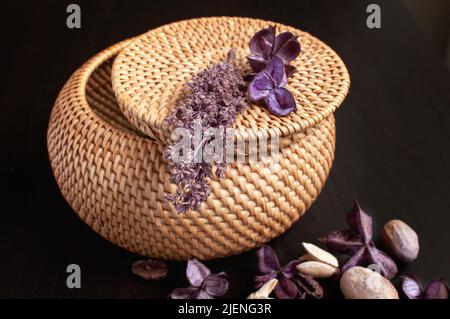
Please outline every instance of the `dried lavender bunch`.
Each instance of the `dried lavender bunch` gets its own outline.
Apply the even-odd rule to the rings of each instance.
[[[211,65],[210,67],[194,76],[192,80],[186,84],[186,94],[179,100],[175,109],[166,119],[166,123],[175,128],[184,128],[191,141],[195,141],[195,131],[199,126],[203,132],[213,128],[228,128],[232,126],[238,114],[242,112],[247,106],[245,99],[246,86],[242,77],[234,65],[234,52],[230,51],[227,61]],[[222,178],[226,168],[225,157],[219,162],[214,163],[202,161],[193,163],[192,158],[199,152],[203,152],[210,139],[206,134],[202,139],[200,145],[191,145],[191,156],[182,160],[173,161],[173,146],[168,146],[165,153],[165,157],[169,162],[169,168],[172,174],[171,181],[178,186],[176,194],[167,194],[166,199],[171,202],[176,210],[181,213],[190,209],[197,210],[210,194],[209,180],[215,175]],[[214,175],[213,164],[216,167]],[[227,153],[223,150],[221,154]]]

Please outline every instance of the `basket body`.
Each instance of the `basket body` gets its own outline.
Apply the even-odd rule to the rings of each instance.
[[[211,181],[212,194],[199,210],[178,214],[164,199],[164,194],[174,190],[162,156],[163,147],[161,143],[138,132],[123,116],[116,101],[111,82],[111,70],[113,59],[129,42],[125,41],[99,53],[72,75],[59,95],[52,111],[48,132],[48,151],[54,175],[63,195],[81,219],[103,237],[126,249],[139,254],[162,259],[185,260],[193,257],[201,259],[219,258],[240,253],[258,246],[281,234],[302,216],[319,194],[325,182],[332,164],[335,142],[334,118],[332,114],[320,122],[286,139],[281,149],[279,162],[277,166],[262,162],[234,164],[229,167],[225,178]]]

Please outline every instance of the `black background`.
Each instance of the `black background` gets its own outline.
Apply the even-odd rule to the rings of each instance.
[[[73,212],[61,195],[52,175],[46,151],[46,129],[52,105],[59,91],[72,72],[95,53],[114,43],[169,22],[194,17],[218,15],[248,16],[272,20],[298,27],[320,38],[336,50],[347,64],[352,80],[351,92],[337,113],[337,145],[335,162],[325,188],[306,216],[283,235],[270,243],[284,263],[302,254],[301,241],[312,241],[334,229],[345,228],[345,214],[351,207],[353,198],[358,198],[364,208],[374,216],[376,238],[383,223],[393,218],[399,218],[410,224],[420,234],[421,252],[418,260],[400,271],[416,273],[424,282],[440,275],[450,278],[449,230],[450,218],[450,75],[431,44],[420,31],[399,1],[322,0],[268,1],[110,1],[13,1],[2,4],[2,59],[0,123],[0,298],[164,298],[173,288],[186,286],[183,263],[170,263],[170,276],[159,282],[145,282],[130,273],[131,263],[140,258],[116,247],[91,231]],[[253,251],[241,255],[206,263],[215,271],[225,271],[230,275],[231,288],[226,297],[244,297],[252,291],[252,279],[255,272],[255,257]],[[70,2],[79,3],[82,13],[82,29],[70,31],[66,26],[66,7]],[[66,286],[66,266],[72,263],[80,264],[82,271],[82,289],[69,290]],[[379,3],[382,10],[382,29],[370,30],[366,25],[368,3]],[[337,289],[328,288],[328,297],[339,297]],[[337,282],[330,281],[325,286],[337,287]]]

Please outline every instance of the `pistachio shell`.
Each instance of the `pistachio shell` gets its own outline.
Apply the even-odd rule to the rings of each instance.
[[[297,270],[301,273],[305,275],[308,275],[314,278],[327,278],[332,276],[336,274],[338,270],[338,268],[329,265],[321,262],[315,261],[309,261],[302,263],[297,266]]]
[[[400,299],[397,291],[390,281],[385,278],[378,273],[363,267],[355,266],[346,271],[342,276],[340,282],[340,288],[346,299]]]
[[[269,297],[268,297],[273,290],[276,286],[278,284],[278,280],[276,279],[272,279],[268,281],[260,288],[260,289],[253,293],[248,296],[247,299],[273,299]]]
[[[303,246],[306,251],[311,257],[313,260],[321,262],[329,265],[336,268],[339,266],[337,258],[328,252],[322,249],[315,245],[308,243],[302,243]]]
[[[301,258],[300,256],[298,260],[301,262],[312,261],[316,261],[312,256],[308,254],[305,254],[301,256]]]

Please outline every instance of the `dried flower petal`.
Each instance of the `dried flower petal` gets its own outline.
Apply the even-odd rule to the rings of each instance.
[[[279,299],[295,299],[298,295],[298,288],[293,281],[290,280],[284,277],[280,278],[278,283],[274,290],[274,292],[275,296]]]
[[[254,281],[255,279],[255,288],[257,289],[261,288],[264,284],[270,280],[275,279],[276,279],[277,275],[277,272],[274,271],[266,274],[260,275],[255,276]]]
[[[367,264],[367,259],[366,250],[364,246],[363,248],[359,249],[352,257],[347,260],[345,264],[341,267],[341,272],[343,273],[349,269],[356,266],[360,265]]]
[[[448,299],[449,297],[449,289],[447,285],[444,281],[443,278],[438,278],[430,282],[430,283],[425,290],[423,297],[425,299]]]
[[[440,277],[430,282],[424,291],[420,282],[415,276],[411,275],[405,275],[407,276],[402,276],[402,280],[400,284],[400,288],[403,296],[409,299],[449,299],[449,288],[444,279]]]
[[[177,288],[172,291],[170,295],[170,298],[175,299],[197,299],[198,296],[200,291],[199,288],[195,287],[189,287],[187,288]]]
[[[291,32],[285,32],[278,35],[275,40],[274,52],[275,56],[279,57],[286,65],[295,59],[299,54],[301,50],[300,44],[296,38]]]
[[[205,290],[200,290],[196,298],[197,299],[214,299],[214,297],[206,292]]]
[[[267,64],[266,68],[255,76],[248,86],[248,93],[251,100],[256,101],[264,100],[269,111],[278,116],[284,116],[296,110],[296,103],[294,98],[290,92],[284,87],[287,83],[287,78],[283,63],[279,58],[275,57]]]
[[[317,299],[322,299],[324,293],[323,289],[320,285],[313,277],[301,274],[300,273],[298,277],[296,277],[295,281],[304,293],[304,299],[308,296],[310,296]]]
[[[279,299],[283,299],[304,298],[307,296],[316,297],[320,296],[319,290],[321,290],[320,284],[312,278],[308,278],[298,273],[296,266],[302,262],[298,259],[290,262],[284,267],[280,267],[277,257],[273,249],[268,246],[263,246],[257,251],[258,263],[258,269],[262,274],[255,277],[256,285],[257,290],[270,280],[277,279],[278,283],[274,290],[275,296]]]
[[[277,57],[283,62],[289,74],[293,71],[293,67],[288,64],[295,59],[299,54],[301,50],[301,46],[296,36],[289,32],[283,32],[276,36],[275,35],[275,27],[268,27],[257,32],[251,39],[249,45],[251,52],[251,54],[247,57],[248,61],[254,72],[258,72],[262,71],[272,58]]]
[[[398,270],[396,263],[389,256],[383,252],[379,250],[373,245],[369,245],[365,248],[368,255],[368,260],[372,263],[378,265],[380,268],[381,274],[388,279],[391,279],[397,274]]]
[[[217,274],[212,274],[210,269],[196,259],[193,259],[188,261],[186,272],[186,276],[191,285],[189,288],[177,288],[169,295],[173,299],[212,299],[215,297],[224,295],[228,291],[229,285],[226,273],[222,272]]]
[[[248,89],[249,96],[252,101],[259,101],[268,97],[270,94],[274,86],[273,80],[269,73],[264,70],[262,72],[258,73],[250,83]]]
[[[372,218],[362,210],[356,199],[352,209],[347,215],[347,220],[350,230],[335,231],[331,232],[326,238],[322,239],[327,245],[329,250],[337,254],[342,254],[351,255],[351,258],[341,267],[341,273],[357,265],[366,266],[374,263],[379,266],[382,275],[389,279],[393,278],[398,271],[397,265],[388,255],[376,248],[372,240]]]
[[[195,287],[200,287],[204,281],[211,273],[211,271],[203,264],[196,259],[188,260],[186,272],[186,276],[191,285]]]
[[[364,246],[361,242],[359,237],[355,235],[352,231],[348,230],[344,230],[342,231],[333,231],[326,236],[328,237],[320,239],[320,241],[326,243],[329,250],[337,254],[345,254],[350,255],[354,254],[358,251]]]
[[[407,299],[420,299],[422,295],[422,290],[423,290],[419,281],[412,275],[402,276],[402,281],[400,285],[401,290]]]
[[[273,51],[275,51],[275,52],[279,50],[284,46],[292,39],[294,38],[293,34],[290,32],[282,32],[276,36]]]
[[[165,262],[159,260],[151,259],[145,260],[140,260],[133,263],[132,268],[132,272],[137,275],[147,280],[158,280],[167,277],[168,268]]]
[[[351,211],[347,215],[347,220],[351,230],[356,231],[361,237],[363,243],[368,244],[372,239],[372,218],[362,210],[357,200],[354,200],[354,205]]]
[[[298,272],[297,270],[297,266],[302,262],[299,260],[294,260],[290,262],[284,267],[283,268],[281,272],[286,278],[290,279],[296,276]]]
[[[287,83],[287,77],[282,60],[278,57],[274,57],[267,65],[265,69],[266,72],[268,72],[273,80],[274,85],[273,88],[280,88],[284,87]]]
[[[287,89],[283,88],[274,89],[267,99],[267,108],[274,114],[280,116],[285,116],[292,112],[296,110],[296,105],[295,100],[291,93]]]
[[[266,59],[262,58],[264,57],[253,55],[249,55],[247,58],[248,61],[253,71],[258,72],[262,71],[265,68],[266,64]]]
[[[213,274],[206,278],[202,285],[203,288],[205,292],[212,296],[222,296],[228,291],[229,285],[226,274],[224,273],[221,273],[217,274]]]
[[[271,273],[272,272],[276,272],[280,270],[280,265],[277,257],[273,249],[266,245],[264,245],[257,251],[258,265],[258,270],[263,274]]]
[[[271,26],[261,30],[256,33],[251,39],[249,44],[251,52],[255,55],[260,56],[268,60],[272,52],[275,40],[275,27]]]

